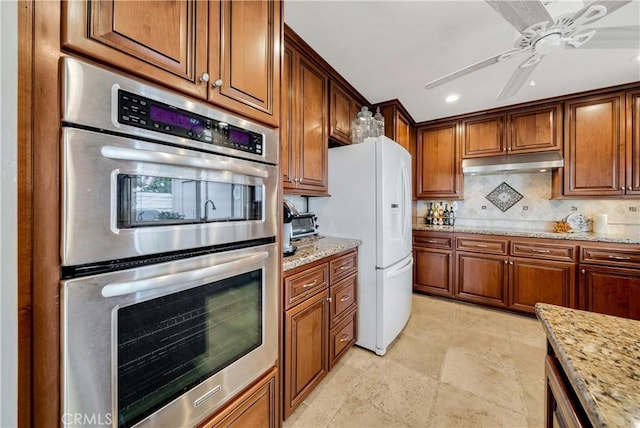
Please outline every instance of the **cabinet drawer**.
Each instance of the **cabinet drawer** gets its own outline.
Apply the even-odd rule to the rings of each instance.
[[[284,278],[285,290],[285,305],[287,309],[299,303],[308,297],[328,287],[328,263],[323,264],[296,274]]]
[[[330,318],[332,326],[338,322],[342,316],[348,312],[353,307],[357,304],[357,300],[356,296],[357,290],[357,275],[353,275],[342,280],[335,285],[331,285],[330,296]]]
[[[478,238],[458,237],[456,240],[456,250],[478,252],[490,254],[495,254],[506,255],[507,251],[507,240],[498,240]]]
[[[511,241],[511,255],[519,257],[528,257],[567,261],[575,261],[576,251],[576,246],[572,245],[549,243]]]
[[[611,266],[622,266],[636,268],[640,268],[640,248],[636,249],[606,248],[596,248],[582,247],[581,249],[580,262]]]
[[[354,251],[339,257],[329,262],[330,282],[332,284],[356,272],[357,272],[357,252]]]
[[[431,248],[452,249],[453,243],[453,236],[441,236],[429,234],[417,233],[414,232],[413,240],[413,244],[417,246],[425,246]]]
[[[343,321],[334,328],[330,330],[330,341],[329,368],[330,370],[355,342],[357,337],[357,311],[355,308]]]

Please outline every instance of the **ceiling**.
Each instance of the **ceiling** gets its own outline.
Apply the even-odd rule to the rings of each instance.
[[[495,98],[516,68],[529,55],[521,53],[505,61],[495,64],[429,90],[423,88],[427,82],[512,48],[520,33],[484,1],[310,1],[286,0],[284,6],[286,23],[364,96],[372,103],[398,98],[417,122],[620,84],[640,81],[640,61],[631,59],[640,53],[640,49],[566,49],[548,54],[529,77],[537,83],[533,87],[526,83],[515,96],[498,102]],[[586,27],[603,27],[640,24],[640,0],[634,1]],[[547,9],[553,17],[574,12],[584,6],[582,1],[557,0],[548,2]],[[452,104],[443,100],[453,92],[461,98]]]

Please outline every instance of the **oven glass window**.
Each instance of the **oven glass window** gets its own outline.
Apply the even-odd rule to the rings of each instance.
[[[119,174],[118,179],[118,228],[127,228],[196,223],[245,221],[262,219],[263,189],[261,185],[250,185],[149,176]]]
[[[263,333],[262,316],[262,270],[257,270],[227,279],[122,308],[117,311],[117,365],[118,427],[129,427],[142,420],[172,400],[247,354],[261,345]]]

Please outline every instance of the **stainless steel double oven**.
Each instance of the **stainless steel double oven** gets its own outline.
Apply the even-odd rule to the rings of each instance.
[[[273,365],[277,358],[279,257],[275,237],[277,233],[278,144],[275,131],[123,75],[70,58],[61,61],[62,108],[61,147],[63,193],[61,226],[62,425],[104,424],[119,427],[155,425],[166,426],[191,426],[200,422]]]

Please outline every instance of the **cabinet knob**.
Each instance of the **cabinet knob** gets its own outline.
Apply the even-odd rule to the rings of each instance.
[[[222,86],[223,82],[221,79],[218,79],[214,81],[212,85],[217,88]]]
[[[585,269],[582,269],[581,273],[584,274],[586,273]]]
[[[210,80],[210,77],[208,73],[204,72],[200,77],[200,81],[206,83]]]
[[[504,263],[505,265],[508,264],[508,260],[504,260]]]
[[[303,182],[303,178],[301,178],[298,180],[301,184]]]
[[[513,261],[510,261],[509,264],[512,265],[513,265]]]
[[[632,187],[633,186],[629,186],[628,185],[627,190],[633,190]]]
[[[624,191],[625,190],[624,186],[619,188],[621,189],[619,190]]]

